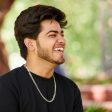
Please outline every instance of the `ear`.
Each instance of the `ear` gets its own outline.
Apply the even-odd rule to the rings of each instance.
[[[31,51],[35,49],[35,40],[29,38],[25,38],[24,41],[24,43],[28,50],[32,50]]]

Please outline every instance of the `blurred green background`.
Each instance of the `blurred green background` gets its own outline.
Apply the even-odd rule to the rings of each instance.
[[[108,11],[112,9],[107,7],[109,7],[109,2],[106,0],[15,0],[14,4],[12,5],[11,9],[6,16],[5,19],[2,29],[2,36],[9,54],[9,55],[13,53],[19,53],[18,45],[17,44],[15,40],[14,33],[14,22],[16,18],[22,10],[32,5],[37,4],[43,4],[52,5],[62,10],[66,13],[68,22],[68,26],[65,30],[65,36],[67,43],[66,52],[65,50],[66,62],[62,66],[66,74],[67,75],[72,78],[83,79],[96,77],[98,75],[102,74],[111,75],[110,66],[111,68],[111,59],[112,53],[111,48],[112,48],[110,40],[111,40],[111,26],[110,28],[108,24],[108,19],[111,17],[112,13]]]

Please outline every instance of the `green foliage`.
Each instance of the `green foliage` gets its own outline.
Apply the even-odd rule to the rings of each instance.
[[[84,110],[84,112],[106,112],[108,111],[102,108],[98,107],[91,106],[93,107],[89,107]]]
[[[67,35],[66,38],[68,42],[68,45],[66,50],[67,58],[67,66],[70,71],[70,75],[74,76],[75,77],[79,76],[80,78],[81,76],[83,77],[85,76],[90,77],[97,74],[100,70],[100,49],[99,38],[97,29],[98,25],[98,1],[88,0],[80,1],[80,0],[78,1],[74,1],[74,3],[73,8],[74,6],[73,12],[70,8],[71,12],[72,13],[68,13],[68,18],[70,26],[66,35]],[[73,3],[71,1],[71,7]]]

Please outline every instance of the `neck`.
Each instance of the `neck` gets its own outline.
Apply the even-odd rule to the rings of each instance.
[[[57,66],[53,64],[46,61],[37,60],[39,61],[35,60],[37,61],[33,60],[35,61],[27,59],[26,61],[26,65],[29,70],[33,73],[35,73],[35,74],[40,76],[43,77],[48,78],[52,77],[54,71],[54,67]]]

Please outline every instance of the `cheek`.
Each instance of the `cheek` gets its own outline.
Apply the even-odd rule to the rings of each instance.
[[[42,50],[43,49],[47,51],[45,52],[53,50],[54,47],[56,42],[56,39],[52,38],[45,38],[47,39],[43,38],[45,39],[39,39],[39,41],[37,41],[37,50],[40,49]]]

